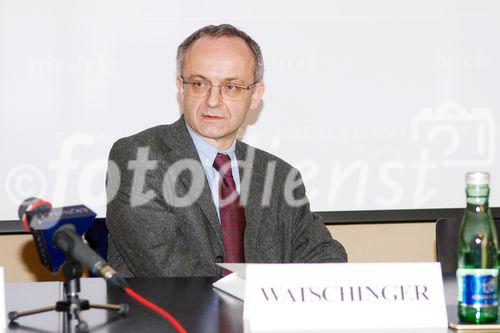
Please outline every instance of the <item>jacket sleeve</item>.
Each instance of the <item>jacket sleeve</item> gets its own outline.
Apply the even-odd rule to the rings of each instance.
[[[137,152],[133,144],[120,140],[113,145],[110,152],[106,184],[108,198],[106,223],[109,231],[109,237],[108,260],[112,266],[125,277],[138,276],[147,276],[151,277],[164,275],[164,270],[167,266],[168,254],[168,248],[167,243],[169,234],[176,234],[169,229],[175,228],[175,216],[168,211],[158,194],[157,181],[154,174],[150,172],[144,174],[143,181],[139,181],[134,184],[134,173],[129,167],[129,161],[135,160]]]
[[[297,263],[317,263],[340,262],[347,262],[347,254],[341,243],[334,239],[324,224],[320,216],[310,211],[310,207],[303,182],[299,172],[293,168],[297,176],[294,183],[298,185],[293,189],[293,196],[297,201],[301,201],[302,205],[291,205],[289,201],[287,204],[292,222],[291,245],[291,261]]]

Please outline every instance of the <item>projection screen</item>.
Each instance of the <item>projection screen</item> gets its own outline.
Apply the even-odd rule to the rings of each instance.
[[[104,184],[108,153],[114,141],[152,126],[174,122],[180,115],[177,99],[175,58],[177,46],[192,32],[207,24],[230,23],[245,31],[259,43],[264,54],[266,90],[261,108],[249,115],[242,140],[276,155],[298,168],[303,176],[312,209],[316,211],[454,208],[465,207],[464,176],[467,171],[482,170],[491,172],[491,206],[500,206],[499,116],[500,104],[500,3],[493,1],[244,1],[51,1],[23,0],[0,2],[0,180],[0,220],[15,220],[19,203],[29,196],[43,197],[57,205],[85,204],[105,216],[106,200]]]

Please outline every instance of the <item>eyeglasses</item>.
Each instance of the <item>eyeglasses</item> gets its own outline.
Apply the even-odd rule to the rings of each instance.
[[[198,98],[203,98],[207,96],[210,92],[213,86],[219,88],[220,93],[224,99],[231,100],[235,101],[240,100],[245,96],[246,92],[254,87],[259,82],[255,82],[247,86],[231,83],[225,83],[221,85],[213,85],[210,81],[202,80],[193,80],[191,81],[185,80],[182,76],[180,77],[185,88],[185,92],[188,96]]]

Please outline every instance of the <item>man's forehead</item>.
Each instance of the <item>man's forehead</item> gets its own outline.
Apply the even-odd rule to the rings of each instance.
[[[241,38],[237,36],[217,36],[219,37],[204,36],[195,41],[188,49],[187,52],[192,51],[192,52],[201,51],[208,49],[234,49],[252,55],[252,51],[246,42]]]
[[[198,65],[206,65],[224,67],[240,67],[245,70],[253,71],[255,65],[255,61],[251,50],[244,40],[238,37],[229,36],[213,37],[206,36],[199,39],[192,44],[186,52],[183,65],[183,69],[197,70]]]

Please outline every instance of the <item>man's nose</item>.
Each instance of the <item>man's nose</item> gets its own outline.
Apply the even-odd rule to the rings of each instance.
[[[208,94],[207,98],[207,102],[208,106],[212,107],[216,107],[220,105],[222,100],[221,92],[219,87],[214,87],[212,86]]]

